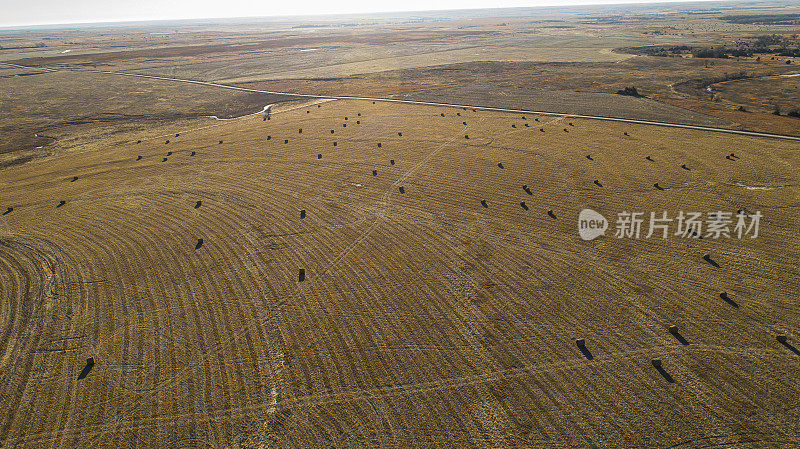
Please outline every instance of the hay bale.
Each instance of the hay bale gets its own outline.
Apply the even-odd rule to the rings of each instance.
[[[379,141],[379,143],[377,143],[377,147],[380,148],[382,147],[382,145]]]
[[[540,132],[544,133],[546,131],[542,128],[540,128]]]
[[[162,162],[165,162],[169,159],[165,157],[164,157],[162,160]]]
[[[360,122],[358,119],[356,123],[359,124],[360,124]]]
[[[465,135],[464,137],[465,139],[469,139],[469,135]]]
[[[202,200],[198,200],[195,205],[194,208],[195,209],[197,209],[201,207],[202,205]]]
[[[373,176],[377,176],[377,170],[373,170],[372,174]]]
[[[488,202],[487,204],[486,200],[481,200],[481,204],[484,208],[488,208]]]
[[[511,125],[512,128],[516,128],[516,125],[514,124]]]
[[[136,161],[138,161],[142,159],[142,156],[140,155],[138,155],[136,159]]]
[[[443,113],[441,113],[441,117],[445,117],[445,114]]]
[[[63,200],[61,200],[56,207],[57,208],[59,208],[63,206],[64,204],[65,206],[65,201]]]
[[[271,140],[271,135],[268,135],[267,138],[267,140]]]
[[[175,137],[179,137],[179,135],[181,134],[177,133],[176,132]]]
[[[564,128],[563,131],[566,133],[570,132],[567,130],[569,129]]]
[[[521,201],[523,202],[520,202],[520,206],[525,210],[529,210],[529,207],[527,206],[525,201]]]
[[[170,140],[166,140],[165,143],[165,144],[169,144],[170,142]]]
[[[652,162],[654,162],[654,160],[650,157],[652,156],[646,156],[646,159]]]
[[[78,180],[78,176],[74,176],[71,180],[70,182],[74,182]]]
[[[285,139],[284,142],[284,144],[288,144],[289,140],[287,139]]]
[[[395,165],[395,160],[391,159],[393,160],[390,160],[390,165]]]
[[[498,163],[497,165],[500,169],[504,169],[504,167],[502,163]]]
[[[520,117],[523,119],[521,120],[526,120],[526,117],[524,116]]]
[[[298,133],[301,134],[302,134],[302,128],[299,128],[299,129]]]
[[[662,366],[663,364],[661,359],[653,359],[651,362],[654,367],[658,369],[662,368]]]
[[[317,104],[317,107],[319,108],[322,106],[319,104]]]
[[[322,159],[322,154],[318,154],[317,157],[318,159]]]
[[[455,114],[458,116],[461,116],[461,114],[459,113]]]
[[[466,123],[468,122],[464,121],[461,123],[465,126],[468,124]]]
[[[348,119],[348,117],[344,117],[344,120],[347,121]]]
[[[174,152],[170,151],[168,152],[167,152],[166,156],[168,157],[172,155],[172,153]]]
[[[135,143],[139,144],[143,141],[140,140],[136,140],[138,141]]]
[[[223,142],[223,140],[219,140],[219,144],[222,144]]]
[[[300,210],[300,219],[304,219],[306,216],[306,210]]]
[[[347,124],[342,124],[342,126],[346,128]]]
[[[330,131],[331,134],[334,134],[335,132],[332,128]]]
[[[203,238],[198,238],[197,241],[195,249],[199,249],[203,246],[204,242]]]
[[[398,136],[401,137],[402,137],[402,132],[398,132]]]
[[[537,118],[533,119],[537,122],[539,122],[539,119]]]
[[[586,157],[588,160],[592,160],[592,161],[594,160],[591,155],[586,155]]]
[[[527,123],[524,124],[525,127],[529,127],[530,125]]]
[[[403,186],[399,186],[399,191],[402,195],[403,193],[404,195],[405,191]]]
[[[627,131],[623,133],[625,134],[623,135],[628,136],[629,135]]]
[[[599,180],[594,180],[594,184],[600,187],[603,187],[601,183],[600,184]]]
[[[568,123],[569,126],[574,127],[573,123],[571,122]]]
[[[359,116],[360,118],[361,114],[360,112],[356,114],[358,115],[356,116]]]
[[[191,151],[190,156],[195,156],[196,154],[196,152],[195,151]]]
[[[299,269],[298,278],[298,282],[302,282],[305,281],[306,277],[305,270],[303,269]]]
[[[337,142],[335,140],[333,143],[334,148],[335,147],[337,146]]]

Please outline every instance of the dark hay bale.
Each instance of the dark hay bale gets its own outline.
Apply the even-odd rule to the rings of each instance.
[[[651,362],[654,367],[658,368],[662,368],[662,361],[659,359],[653,359],[652,362]]]
[[[267,138],[267,140],[271,140],[271,135],[268,135]]]
[[[466,123],[468,122],[464,121],[461,123],[465,126],[468,124]]]
[[[504,169],[504,167],[502,163],[498,163],[497,166],[502,169]]]
[[[65,201],[63,200],[61,200],[56,207],[57,208],[59,208],[63,206],[64,204],[65,206]]]
[[[571,122],[568,123],[569,126],[574,127],[573,123]]]
[[[398,136],[401,137],[402,137],[402,132],[398,132]]]
[[[544,133],[546,131],[542,128],[540,128],[540,132]]]
[[[337,142],[333,142],[333,146],[336,147],[337,146]]]
[[[529,127],[530,125],[527,123],[524,124],[525,127]]]
[[[318,159],[322,159],[322,154],[318,154],[317,157]]]
[[[299,269],[298,280],[300,282],[301,282],[305,281],[306,277],[305,270],[303,269]]]
[[[395,165],[395,160],[391,159],[393,160],[390,160],[390,165]]]
[[[330,131],[331,134],[334,134],[335,132],[332,128]]]
[[[195,249],[199,249],[203,246],[204,242],[203,238],[198,238],[197,241]]]
[[[469,139],[469,135],[465,135],[464,137],[465,139]]]
[[[165,157],[164,157],[162,160],[162,162],[165,162],[169,159]]]
[[[402,195],[403,193],[404,195],[405,191],[403,186],[399,186],[399,191]]]
[[[343,127],[346,127],[348,125],[346,124],[342,124]]]
[[[289,140],[287,139],[285,139],[284,142],[286,144],[288,144]]]
[[[169,144],[170,142],[170,140],[166,140],[165,143],[165,144]]]
[[[377,176],[377,170],[373,170],[372,174],[373,176]]]
[[[181,134],[177,133],[176,132],[175,137],[179,137],[179,135]]]
[[[306,210],[301,210],[300,213],[300,218],[303,219],[306,217]]]
[[[219,144],[222,144],[223,142],[223,140],[219,140]]]
[[[570,132],[567,130],[569,129],[564,128],[563,131],[566,133]]]
[[[511,125],[512,128],[516,128],[516,125],[514,124]]]
[[[170,151],[166,154],[167,157],[172,155],[172,153],[174,152]]]
[[[74,182],[78,180],[78,176],[74,176],[71,180],[70,182]]]
[[[201,207],[202,205],[202,201],[200,200],[198,200],[195,205],[194,208],[195,209],[197,209]]]
[[[445,117],[445,114],[443,113],[439,114],[442,116],[440,117]]]
[[[140,154],[138,157],[137,155],[136,161],[138,161],[142,159],[142,157]]]
[[[481,204],[484,208],[488,208],[488,202],[487,204],[486,200],[481,200]]]
[[[302,128],[299,128],[299,129],[298,133],[301,134],[302,132]]]
[[[196,152],[195,151],[191,151],[190,156],[195,156],[196,154]]]
[[[356,123],[359,124],[360,124],[360,122],[358,119]]]
[[[382,146],[383,145],[379,142],[377,145],[378,148],[381,148]]]
[[[627,131],[623,133],[625,134],[623,135],[628,136],[629,135]]]
[[[138,141],[135,143],[139,144],[143,141],[140,140],[136,140]]]
[[[360,117],[361,115],[360,111],[359,113],[356,114]]]
[[[525,211],[529,210],[529,208],[526,204],[526,202],[522,201],[521,203],[520,201],[520,205]]]
[[[532,192],[526,184],[525,186],[524,184],[523,189],[528,195],[532,195]]]

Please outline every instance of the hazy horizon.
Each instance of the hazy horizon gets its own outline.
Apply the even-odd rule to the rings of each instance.
[[[273,6],[247,0],[232,0],[223,4],[209,1],[193,2],[182,0],[167,4],[152,0],[144,0],[137,2],[104,2],[100,0],[80,0],[76,2],[64,3],[53,0],[34,0],[21,6],[17,1],[13,6],[9,0],[1,0],[5,16],[0,21],[1,28],[16,28],[67,25],[83,25],[132,22],[263,18],[274,18],[298,16],[323,16],[367,14],[429,12],[436,11],[580,6],[673,3],[720,2],[716,0],[568,0],[563,1],[549,0],[528,1],[512,0],[489,1],[483,0],[445,0],[432,5],[428,2],[413,0],[404,3],[404,7],[382,7],[378,4],[364,0],[351,0],[335,3],[312,0],[305,0]]]

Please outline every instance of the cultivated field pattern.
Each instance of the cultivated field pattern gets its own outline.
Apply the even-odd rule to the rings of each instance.
[[[275,105],[271,112],[227,121],[203,119],[184,127],[120,131],[2,172],[0,193],[0,447],[31,447],[569,447],[788,447],[800,445],[799,321],[797,208],[800,202],[798,143],[793,141],[594,120],[354,100],[321,101]],[[612,233],[588,243],[577,236],[577,214],[588,207],[613,220],[622,211],[760,211],[764,217],[756,239],[615,238]]]

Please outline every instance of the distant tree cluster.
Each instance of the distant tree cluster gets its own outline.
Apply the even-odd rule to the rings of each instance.
[[[636,87],[630,86],[617,91],[616,94],[621,95],[636,97],[642,97],[642,96],[638,91]]]

